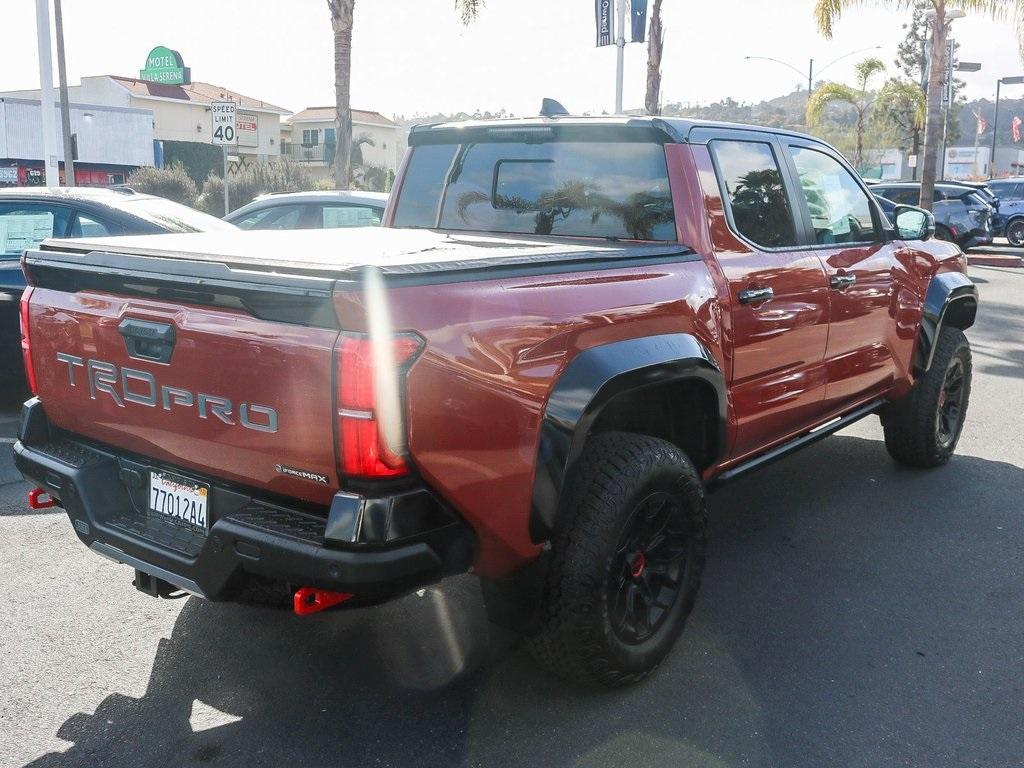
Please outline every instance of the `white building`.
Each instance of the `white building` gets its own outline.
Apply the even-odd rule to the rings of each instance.
[[[231,152],[242,157],[244,162],[266,162],[280,154],[280,118],[291,114],[288,110],[217,85],[201,82],[178,85],[158,83],[123,76],[103,75],[82,78],[79,85],[68,87],[70,101],[151,111],[153,138],[166,142],[189,142],[210,144],[211,132],[210,105],[212,101],[233,101],[237,103],[238,147]],[[39,99],[39,90],[0,94]]]
[[[71,131],[76,141],[77,157],[75,164],[76,184],[83,186],[101,186],[123,183],[129,172],[138,166],[150,166],[154,164],[153,127],[153,114],[151,110],[122,106],[113,107],[72,101],[70,108]],[[41,105],[38,99],[0,97],[0,186],[43,184],[44,176]],[[58,105],[53,104],[59,154],[63,158],[63,136]]]
[[[294,161],[308,165],[315,177],[324,178],[330,176],[336,142],[335,107],[309,107],[295,114],[282,125],[283,155]],[[395,173],[407,147],[408,130],[377,112],[352,109],[353,140],[367,136],[370,141],[359,146],[365,164],[382,166]]]
[[[991,151],[989,146],[971,147],[950,147],[946,148],[944,174],[940,171],[939,177],[952,180],[976,180],[989,178]]]

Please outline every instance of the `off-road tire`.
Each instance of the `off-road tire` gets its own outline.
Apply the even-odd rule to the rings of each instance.
[[[942,329],[938,338],[931,367],[916,383],[910,393],[887,407],[882,418],[886,447],[891,456],[899,463],[914,467],[930,468],[945,464],[953,454],[965,421],[970,395],[972,367],[971,351],[968,340],[961,329],[947,327]],[[943,396],[947,378],[958,365],[961,371],[961,398],[953,430],[944,435],[940,425],[939,409],[948,401],[948,392]]]
[[[592,438],[583,452],[553,534],[550,558],[542,581],[539,628],[526,641],[540,665],[557,675],[582,684],[619,686],[637,682],[655,670],[672,647],[695,603],[705,558],[706,517],[703,487],[691,462],[679,448],[663,440],[630,433],[603,433]],[[647,640],[628,644],[612,624],[612,584],[632,577],[612,574],[612,566],[623,558],[622,540],[642,521],[641,512],[650,499],[668,500],[672,524],[666,526],[662,551],[686,550],[678,566],[651,565],[647,577],[662,596],[669,583],[661,568],[673,568],[679,580],[669,607],[661,610],[663,616]]]

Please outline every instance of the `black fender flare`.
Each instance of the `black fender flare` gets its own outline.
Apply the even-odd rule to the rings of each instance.
[[[714,391],[717,402],[717,452],[724,452],[727,414],[727,402],[724,376],[713,356],[699,340],[691,334],[675,333],[629,339],[588,348],[573,358],[555,383],[544,410],[540,431],[530,519],[531,534],[538,541],[545,539],[554,526],[564,485],[581,453],[592,426],[608,403],[625,392],[672,381],[697,380],[707,383]]]
[[[915,372],[920,375],[928,371],[931,366],[937,340],[944,325],[950,325],[965,330],[974,324],[978,305],[978,289],[966,274],[958,272],[946,272],[935,275],[930,281],[923,304],[922,315],[915,354]]]

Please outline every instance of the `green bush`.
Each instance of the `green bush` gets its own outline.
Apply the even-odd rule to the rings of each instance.
[[[136,191],[165,198],[190,206],[195,206],[198,193],[198,187],[180,162],[176,162],[164,168],[160,169],[153,167],[140,167],[131,172],[126,180],[126,184]]]
[[[210,174],[223,175],[223,151],[221,147],[201,142],[171,141],[164,140],[163,143],[165,167],[177,163],[183,165],[189,176],[200,186]]]
[[[284,160],[267,164],[247,166],[229,176],[229,204],[232,211],[244,206],[260,195],[277,192],[307,191],[313,188],[312,176],[306,167]],[[211,173],[203,184],[201,193],[197,202],[197,207],[206,212],[217,216],[223,216],[223,179]]]

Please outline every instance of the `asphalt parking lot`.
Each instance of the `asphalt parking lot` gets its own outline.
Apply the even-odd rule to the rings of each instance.
[[[581,690],[541,674],[513,639],[487,625],[475,581],[462,577],[386,606],[298,619],[285,611],[187,600],[157,601],[132,589],[130,570],[101,559],[80,546],[62,512],[30,512],[8,451],[16,430],[16,398],[9,395],[0,416],[0,765],[7,766],[528,766],[1024,766],[1024,515],[1024,269],[970,268],[984,302],[977,326],[971,331],[975,376],[968,422],[957,456],[947,467],[931,472],[899,469],[887,458],[877,420],[869,420],[712,496],[709,562],[695,612],[678,648],[654,678],[635,688],[612,693]]]

